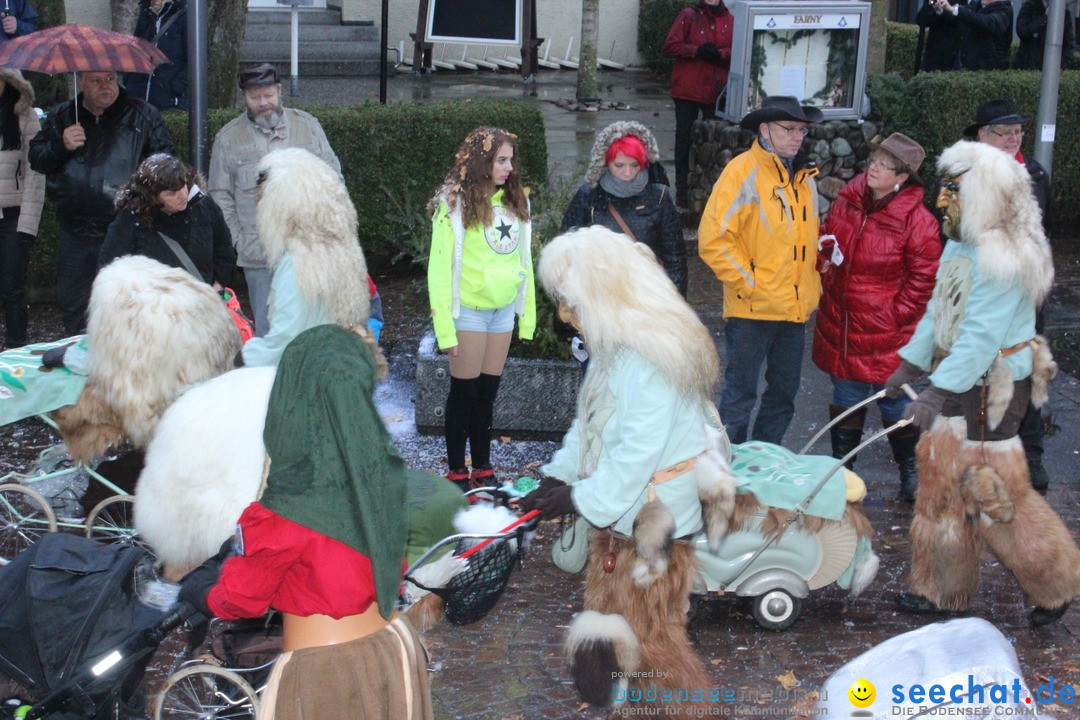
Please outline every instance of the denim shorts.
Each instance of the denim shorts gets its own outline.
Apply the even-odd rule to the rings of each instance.
[[[459,315],[454,322],[456,332],[479,332],[495,334],[513,331],[515,315],[515,309],[513,304],[502,308],[489,310],[478,310],[461,306]]]

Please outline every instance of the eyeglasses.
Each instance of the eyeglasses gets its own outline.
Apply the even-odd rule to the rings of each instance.
[[[1022,138],[1024,135],[1024,131],[1018,128],[1007,132],[1000,132],[991,128],[989,132],[994,135],[1005,138]]]
[[[881,157],[872,157],[869,163],[869,166],[877,165],[879,167],[890,171],[894,173],[900,173],[900,168],[892,166],[886,163],[885,159]]]
[[[789,127],[775,121],[773,124],[779,127],[789,134],[796,134],[804,137],[808,134],[809,130],[808,126],[804,125],[796,127]]]

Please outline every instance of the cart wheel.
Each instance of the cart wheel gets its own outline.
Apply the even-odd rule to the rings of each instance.
[[[18,484],[2,484],[0,488],[0,566],[7,565],[18,552],[32,544],[45,533],[57,531],[56,519],[49,503],[37,492]]]
[[[129,495],[116,495],[100,501],[91,511],[85,522],[85,537],[109,544],[137,545],[141,547],[147,547],[139,539],[138,534],[134,527],[134,497]]]
[[[776,588],[754,598],[753,605],[753,614],[759,625],[768,630],[775,631],[782,631],[794,624],[801,611],[801,599],[793,596],[784,590]]]
[[[235,672],[211,664],[200,664],[183,668],[169,677],[155,704],[154,720],[177,720],[195,718],[200,720],[223,719],[255,718],[258,713],[258,699],[255,691],[248,682]]]

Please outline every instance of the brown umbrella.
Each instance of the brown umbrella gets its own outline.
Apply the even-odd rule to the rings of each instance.
[[[67,24],[37,31],[0,43],[0,66],[51,74],[70,72],[127,72],[152,73],[157,66],[170,60],[156,46],[140,38],[85,25]],[[76,104],[76,121],[78,109]]]
[[[0,66],[47,73],[109,71],[151,73],[161,63],[168,62],[168,58],[157,47],[142,39],[129,35],[77,24],[66,24],[26,34],[0,44]]]

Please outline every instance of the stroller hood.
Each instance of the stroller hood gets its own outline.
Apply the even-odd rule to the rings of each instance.
[[[0,670],[22,685],[36,701],[84,667],[105,655],[135,630],[152,626],[165,614],[140,602],[135,589],[134,570],[140,562],[151,562],[151,555],[143,548],[120,545],[106,545],[67,533],[48,533],[0,570]]]

